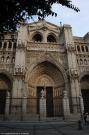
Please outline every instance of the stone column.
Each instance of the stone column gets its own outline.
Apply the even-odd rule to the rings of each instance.
[[[12,42],[11,52],[12,51],[13,51],[14,46],[14,42]]]
[[[5,114],[5,118],[8,118],[9,114],[9,110],[10,100],[10,94],[11,93],[7,92],[6,101]]]
[[[69,104],[69,100],[67,95],[67,91],[64,91],[63,102],[63,108],[64,114],[64,118],[69,118],[70,112]]]
[[[75,51],[76,51],[73,37],[72,33],[72,29],[71,26],[65,25],[64,28],[65,40],[65,44],[67,51],[68,66],[69,70],[70,81],[71,91],[70,90],[72,101],[73,113],[78,113],[77,107],[79,107],[76,105],[79,105],[79,94],[80,96],[79,91],[80,93],[79,84],[79,79],[78,81],[79,77],[77,63],[76,55]]]
[[[24,79],[22,81],[22,95],[21,93],[22,99],[22,115],[24,121],[25,119],[25,118],[27,110],[27,90],[26,92],[27,88],[27,85]]]
[[[82,95],[80,95],[80,112],[82,116],[84,112],[84,105]]]
[[[23,117],[20,119],[25,120],[26,112],[27,99],[28,98],[24,96],[22,99],[22,113],[21,111],[22,115],[21,117]]]
[[[8,51],[9,42],[7,42],[6,52],[7,51]]]
[[[23,101],[22,104],[23,102],[22,106],[23,114],[26,114],[26,109],[27,101],[27,97],[23,97]]]
[[[74,114],[79,113],[79,108],[78,110],[79,103],[80,89],[79,78],[79,74],[77,69],[71,69],[70,72],[70,80],[71,92],[71,96],[72,100],[71,98],[72,103],[72,107],[71,105],[73,113],[76,113]]]
[[[4,42],[2,42],[2,48],[1,48],[2,50],[4,46]]]
[[[18,119],[22,120],[23,118],[23,90],[24,92],[23,83],[24,76],[22,73],[22,76],[20,72],[18,72],[15,74],[15,78],[13,84],[12,98],[11,111],[13,116],[12,119]]]
[[[43,42],[46,43],[47,43],[47,36],[45,31],[43,34],[44,39],[43,37]]]
[[[23,88],[24,84],[23,85],[24,81],[25,75],[26,70],[25,72],[26,67],[25,69],[26,63],[25,57],[26,51],[27,39],[28,33],[28,29],[27,25],[23,24],[22,23],[18,32],[17,42],[16,53],[15,59],[14,74],[13,88],[12,95],[12,99],[13,97],[12,104],[12,113],[14,113],[16,118],[16,114],[15,113],[17,113],[17,114],[20,118],[21,113],[23,116],[22,112],[23,114],[23,108],[26,108],[22,106],[25,106],[23,105],[22,105],[24,100],[23,99],[24,95],[23,97],[23,91],[25,91],[24,86]]]
[[[46,117],[46,100],[44,90],[41,91],[40,106],[40,117],[41,119],[45,119]]]

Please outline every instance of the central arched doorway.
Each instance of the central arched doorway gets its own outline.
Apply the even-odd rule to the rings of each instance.
[[[83,99],[84,107],[84,112],[89,114],[89,75],[84,75],[81,79],[80,81],[81,91]]]
[[[8,76],[3,73],[0,73],[0,115],[4,115],[5,114],[6,106],[6,99],[8,95],[8,92],[10,96],[11,92],[11,86],[12,88],[11,82]]]
[[[46,108],[46,117],[61,116],[63,115],[63,109],[62,100],[62,96],[64,89],[65,85],[64,87],[65,82],[64,84],[64,79],[62,74],[60,70],[55,65],[50,62],[46,61],[42,62],[35,66],[31,72],[30,75],[28,82],[28,92],[27,111],[28,113],[37,114],[39,114],[40,110],[40,105],[39,101],[40,103],[41,91],[43,90],[45,91],[46,105],[45,104]]]

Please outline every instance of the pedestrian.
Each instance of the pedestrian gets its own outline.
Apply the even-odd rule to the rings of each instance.
[[[84,122],[86,126],[87,120],[87,113],[84,113]]]

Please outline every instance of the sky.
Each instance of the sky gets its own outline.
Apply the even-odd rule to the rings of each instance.
[[[80,10],[80,12],[76,12],[73,10],[68,8],[61,5],[54,4],[52,7],[52,10],[56,12],[57,13],[57,17],[55,17],[49,16],[45,18],[46,20],[47,21],[57,25],[60,26],[60,22],[62,22],[62,26],[64,24],[70,24],[72,28],[73,34],[74,36],[78,36],[82,37],[83,36],[88,32],[89,32],[89,0],[71,0],[73,5],[77,5],[75,6],[78,7]]]

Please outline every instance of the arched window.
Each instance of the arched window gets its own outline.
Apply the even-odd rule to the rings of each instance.
[[[32,40],[37,42],[41,42],[42,40],[42,35],[40,33],[36,33],[33,37]]]
[[[50,34],[49,36],[48,34],[47,41],[48,42],[56,42],[56,39],[54,35]]]
[[[4,56],[2,56],[1,59],[2,62],[4,62]]]
[[[77,46],[77,51],[80,52],[80,46]]]
[[[84,64],[86,65],[87,64],[87,60],[85,58],[84,60]]]
[[[6,59],[6,62],[9,63],[10,62],[10,58],[9,55]]]
[[[88,46],[85,46],[86,52],[88,52]]]
[[[16,62],[15,61],[15,57],[12,57],[12,63]]]
[[[79,64],[79,60],[77,58],[77,64]]]
[[[16,49],[16,42],[14,42],[13,47],[13,49]]]
[[[83,63],[83,60],[81,58],[80,60],[80,65],[84,64]]]
[[[12,47],[12,42],[9,42],[8,48],[11,49]]]
[[[6,49],[7,47],[7,42],[4,42],[4,44],[3,48]]]
[[[84,46],[81,46],[82,52],[84,52]]]

